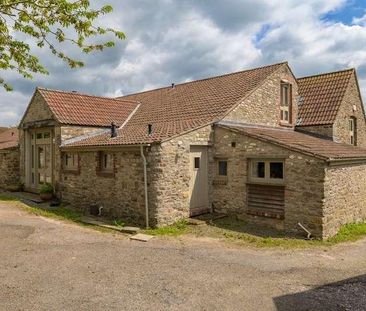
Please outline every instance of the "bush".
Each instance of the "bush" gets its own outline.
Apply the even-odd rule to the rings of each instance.
[[[54,190],[53,186],[49,183],[46,183],[42,184],[42,185],[40,189],[40,194],[53,194]]]

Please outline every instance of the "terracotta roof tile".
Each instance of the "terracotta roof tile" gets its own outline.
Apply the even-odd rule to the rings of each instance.
[[[249,94],[263,82],[269,75],[273,73],[286,63],[281,63],[272,65],[230,74],[175,85],[174,87],[167,87],[121,97],[118,99],[129,101],[135,101],[141,103],[140,107],[125,126],[118,131],[118,137],[111,139],[108,134],[89,138],[71,144],[76,146],[95,145],[133,144],[146,143],[161,141],[170,137],[218,120],[224,116],[236,103]],[[147,128],[148,124],[152,124],[153,128],[152,135],[148,135]]]
[[[85,125],[92,126],[109,126],[113,120],[117,125],[121,126],[123,123],[138,104],[134,101],[130,100],[121,100],[110,98],[94,96],[73,92],[69,92],[39,88],[38,89],[58,121],[63,124]]]
[[[17,147],[19,143],[18,129],[16,128],[2,128],[0,134],[0,150],[8,149]]]
[[[219,126],[242,133],[260,140],[267,141],[299,152],[308,154],[325,159],[331,160],[334,159],[352,159],[361,158],[366,160],[366,149],[342,143],[340,143],[315,137],[288,129],[254,127],[246,126],[241,126],[222,124]]]
[[[347,70],[313,76],[306,77],[298,79],[298,90],[299,94],[302,98],[302,102],[299,104],[298,117],[298,125],[302,126],[311,125],[317,125],[332,124],[335,120],[339,108],[344,96],[351,77],[354,72],[354,69]]]

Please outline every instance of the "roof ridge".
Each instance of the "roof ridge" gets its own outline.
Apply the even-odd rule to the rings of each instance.
[[[37,91],[38,90],[49,92],[55,92],[60,93],[73,95],[77,95],[89,97],[104,99],[112,100],[118,102],[126,102],[139,103],[138,101],[132,100],[124,100],[117,97],[111,97],[95,95],[85,93],[81,93],[77,91],[68,91],[56,89],[52,89],[41,87],[36,87]]]
[[[270,67],[279,66],[284,64],[288,64],[288,61],[284,61],[282,62],[276,63],[253,68],[234,72],[230,73],[223,74],[215,76],[208,77],[191,81],[174,84],[175,87],[181,86],[183,85],[195,83],[209,80],[223,77],[230,76],[238,74],[252,71],[266,68]],[[116,99],[120,99],[124,97],[133,96],[133,95],[142,94],[155,91],[166,89],[170,89],[172,87],[170,86],[162,86],[164,87],[160,87],[140,92],[137,92],[121,96],[116,98]]]
[[[315,74],[316,75],[311,75],[298,78],[296,79],[298,80],[307,79],[315,77],[330,75],[337,74],[337,73],[341,73],[345,72],[350,71],[354,72],[355,70],[355,68],[353,67],[351,68],[340,70],[330,72]]]

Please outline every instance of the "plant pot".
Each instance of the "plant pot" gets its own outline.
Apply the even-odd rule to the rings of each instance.
[[[53,195],[52,193],[41,193],[40,196],[41,200],[44,201],[50,201],[52,199]]]

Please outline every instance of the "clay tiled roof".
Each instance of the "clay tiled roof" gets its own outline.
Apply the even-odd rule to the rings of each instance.
[[[342,143],[339,143],[329,140],[318,138],[288,129],[256,127],[233,125],[223,124],[219,124],[221,127],[242,133],[257,139],[268,142],[293,150],[327,160],[348,159],[350,160],[355,159],[366,159],[366,149]]]
[[[335,120],[339,108],[344,96],[351,77],[354,73],[354,69],[347,70],[313,76],[306,77],[298,79],[298,91],[302,99],[299,104],[298,117],[298,125],[302,126],[313,125],[319,125],[332,124]]]
[[[42,88],[38,88],[38,90],[43,97],[59,123],[66,124],[96,126],[109,126],[113,120],[117,125],[121,126],[134,109],[137,107],[138,103],[130,100],[125,101],[111,98],[101,97],[82,94],[75,92],[68,92],[55,90],[51,90]]]
[[[0,133],[0,150],[8,149],[13,148],[18,146],[19,140],[18,133],[18,129],[16,128],[2,128],[2,129]]]
[[[196,81],[176,85],[121,97],[118,99],[129,101],[137,101],[141,104],[124,128],[118,130],[118,137],[111,139],[109,133],[92,137],[70,144],[77,146],[104,145],[134,144],[158,142],[173,136],[221,119],[225,114],[241,100],[262,84],[265,79],[286,63],[281,63],[254,69]],[[152,134],[148,136],[147,125],[152,123]]]

